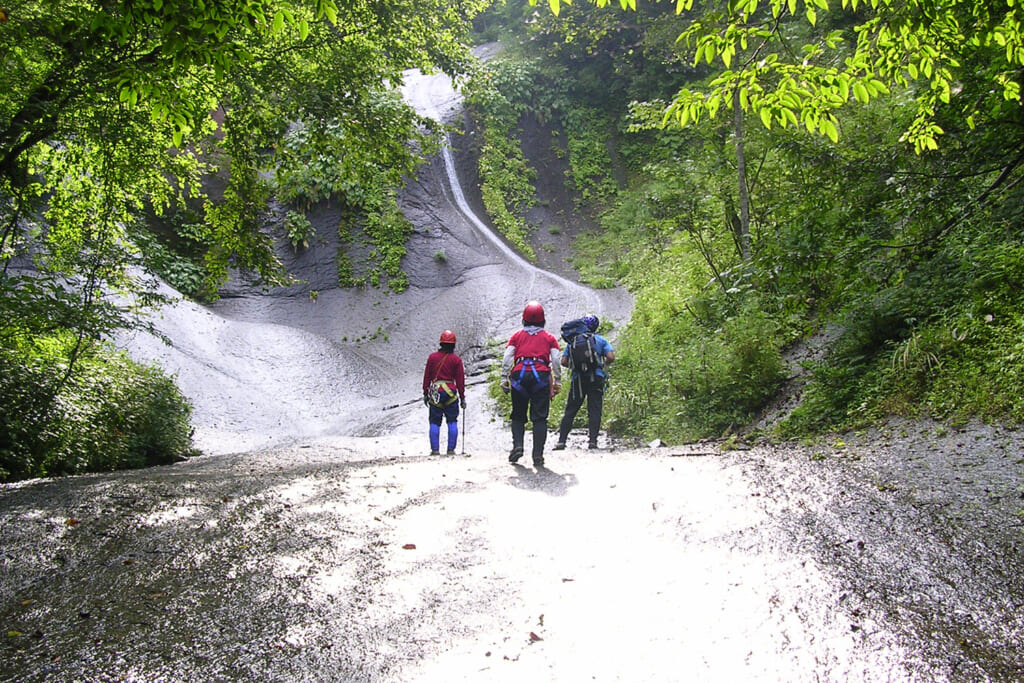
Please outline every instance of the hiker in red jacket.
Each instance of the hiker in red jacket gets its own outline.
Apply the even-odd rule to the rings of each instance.
[[[534,466],[541,467],[544,463],[543,453],[547,435],[547,423],[551,397],[558,393],[561,387],[560,347],[557,339],[542,328],[545,324],[545,314],[542,305],[536,301],[530,301],[523,310],[523,329],[516,332],[510,338],[503,357],[501,387],[507,393],[511,392],[512,405],[511,420],[513,446],[508,462],[515,464],[524,454],[525,427],[528,418],[533,424],[532,458]]]
[[[431,353],[427,360],[424,372],[422,386],[424,403],[429,409],[429,436],[431,448],[430,456],[440,455],[440,430],[443,417],[446,421],[448,429],[447,454],[454,455],[458,436],[458,419],[460,407],[466,409],[464,362],[454,351],[456,336],[452,331],[446,330],[441,334],[439,350]]]

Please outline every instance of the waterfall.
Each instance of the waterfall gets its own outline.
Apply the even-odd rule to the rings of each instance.
[[[466,200],[451,150],[450,139],[446,134],[441,151],[441,156],[448,181],[448,188],[455,206],[463,217],[474,227],[479,234],[499,252],[506,261],[523,269],[529,278],[524,283],[527,299],[542,299],[550,295],[552,286],[572,303],[572,308],[581,312],[587,311],[602,315],[613,309],[618,310],[622,308],[620,301],[610,308],[606,306],[605,297],[593,290],[552,272],[544,270],[529,262],[493,231],[475,212]],[[461,95],[455,90],[450,78],[444,74],[425,75],[417,70],[406,71],[403,91],[405,98],[420,113],[440,123],[452,120],[461,110]]]

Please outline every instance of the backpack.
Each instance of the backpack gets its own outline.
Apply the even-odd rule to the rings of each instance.
[[[562,337],[567,343],[570,366],[575,374],[593,376],[596,370],[602,366],[601,358],[597,352],[594,332],[590,332],[583,319],[579,318],[564,323],[561,329]]]
[[[561,327],[561,335],[563,340],[571,344],[572,340],[576,335],[589,333],[589,329],[586,324],[583,318],[578,318],[565,322]]]

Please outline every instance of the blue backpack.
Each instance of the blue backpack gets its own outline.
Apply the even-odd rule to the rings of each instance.
[[[576,376],[593,376],[598,368],[602,367],[601,358],[597,352],[594,332],[590,331],[583,318],[579,318],[568,321],[562,325],[561,330],[562,337],[567,344],[570,366]]]
[[[590,332],[584,318],[578,318],[565,322],[561,327],[561,333],[562,339],[568,343],[571,343],[573,338],[577,335],[582,334],[586,334]]]

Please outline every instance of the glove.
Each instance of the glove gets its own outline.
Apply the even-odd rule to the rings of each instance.
[[[460,405],[463,410],[464,409],[466,408],[466,400],[464,397],[462,400],[461,398]]]
[[[508,379],[503,379],[500,383],[501,390],[506,394],[510,393],[511,388],[510,387],[510,383]]]
[[[425,393],[423,397],[423,402],[425,406],[429,406],[429,399],[427,395]]]

